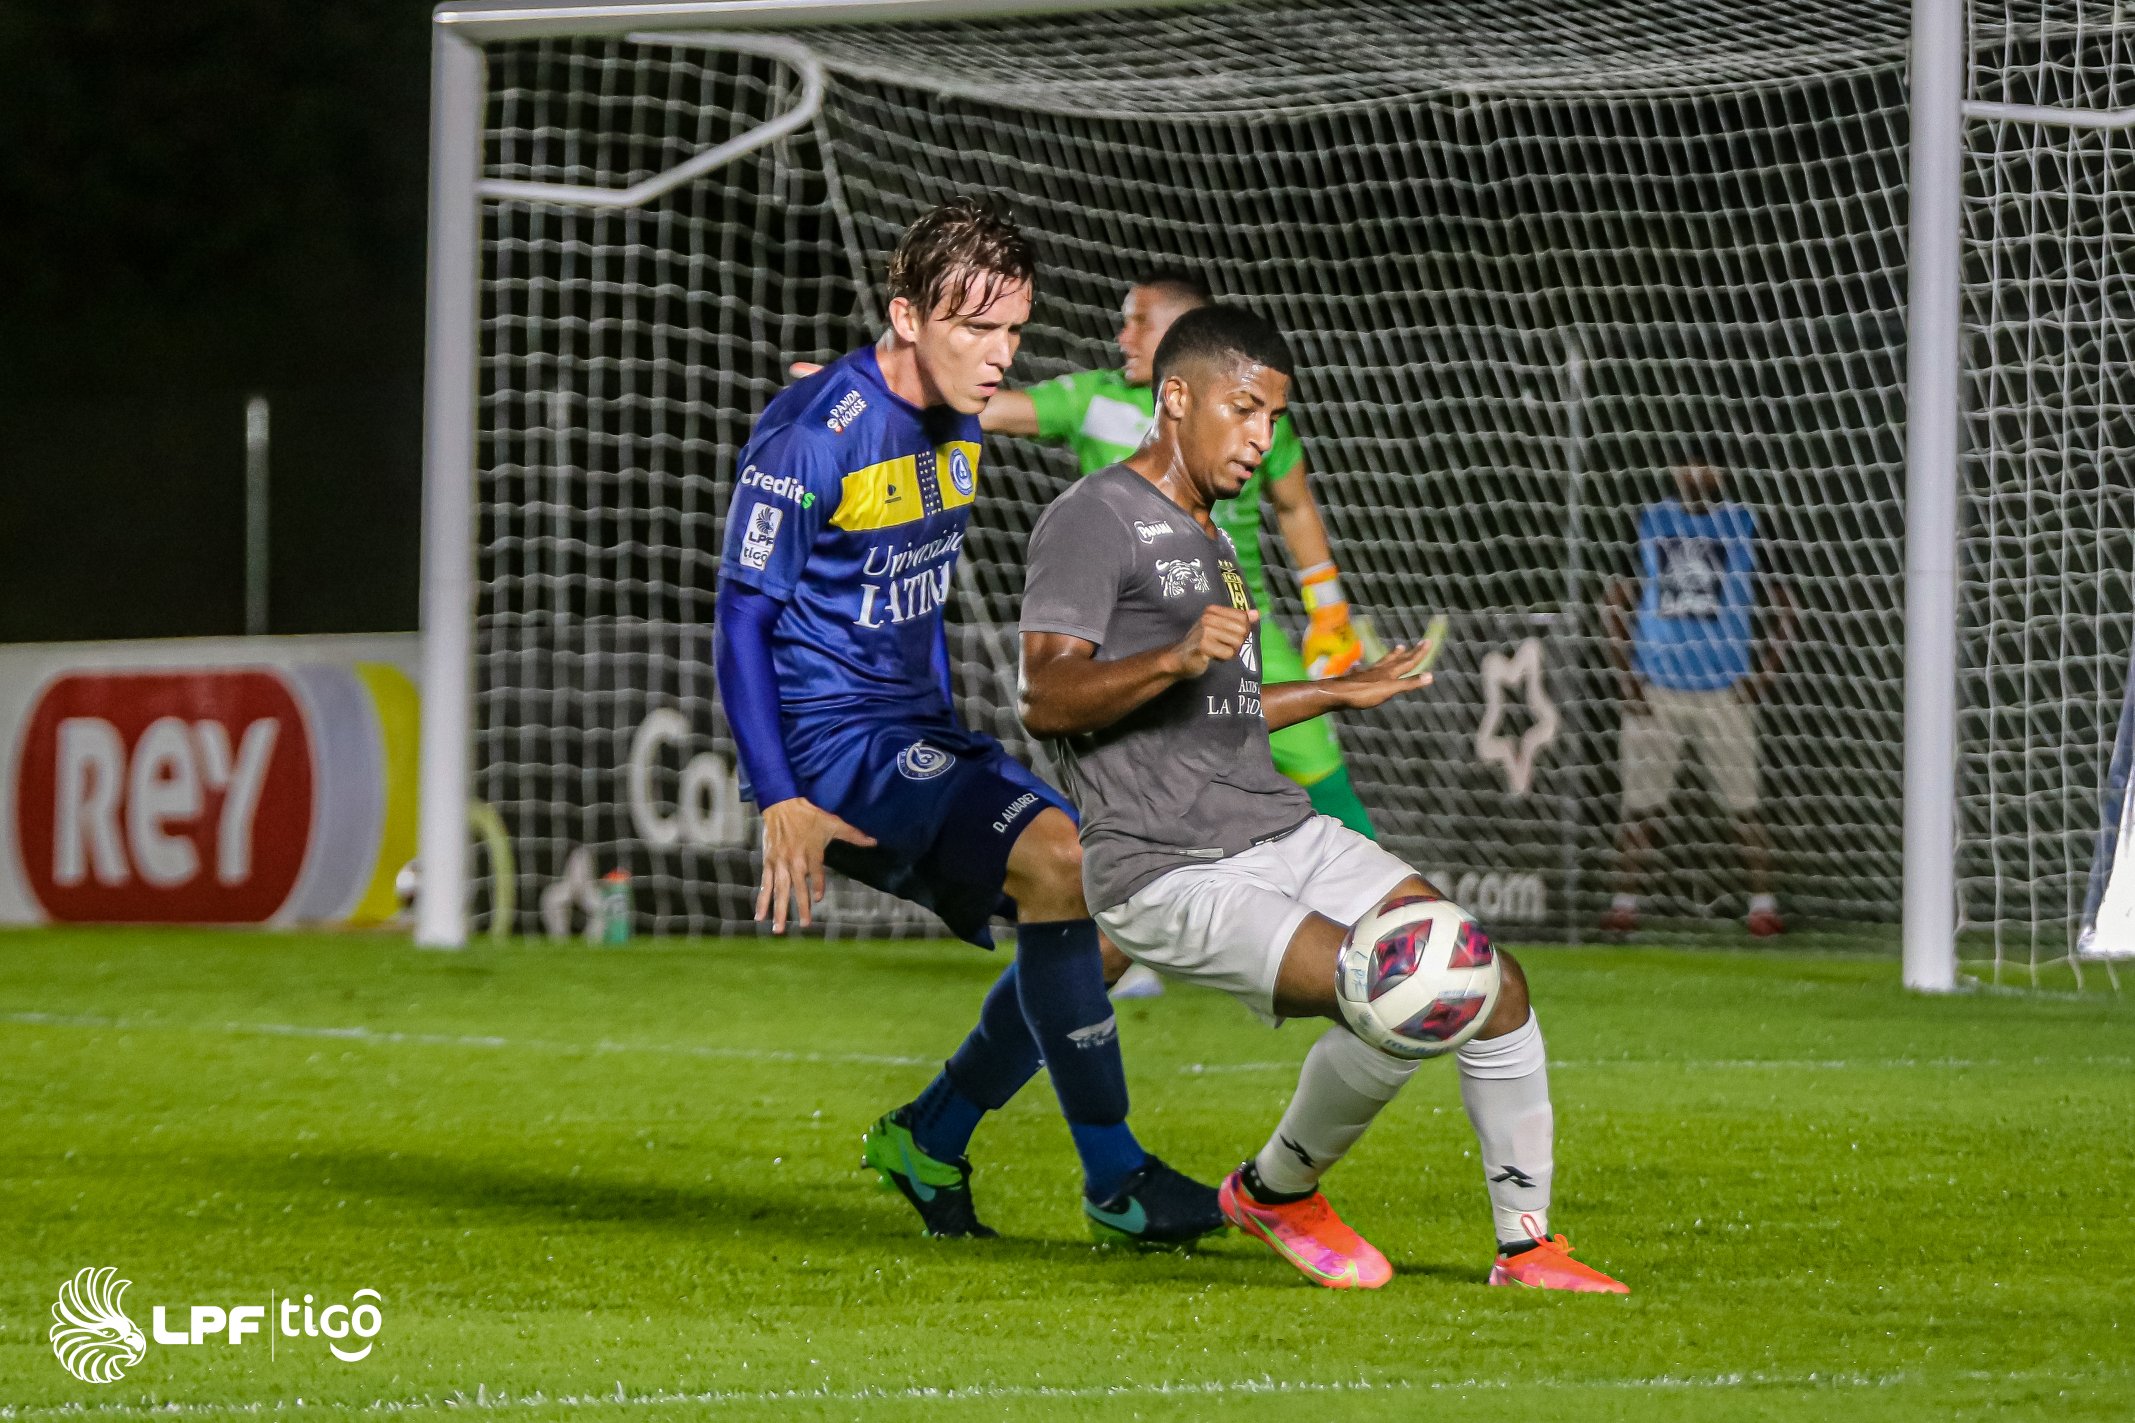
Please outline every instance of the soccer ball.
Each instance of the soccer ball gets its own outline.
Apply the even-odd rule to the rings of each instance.
[[[413,915],[420,892],[420,869],[418,861],[411,860],[395,874],[395,893],[400,914],[406,916]]]
[[[1467,913],[1446,899],[1408,895],[1391,902],[1353,926],[1338,958],[1337,991],[1339,1005],[1350,1028],[1367,1043],[1395,1057],[1416,1059],[1449,1053],[1469,1041],[1489,1018],[1501,988],[1500,964],[1489,937]]]

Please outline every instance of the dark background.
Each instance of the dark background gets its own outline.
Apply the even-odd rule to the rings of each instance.
[[[239,633],[243,630],[244,401],[257,392],[272,402],[270,630],[284,633],[413,629],[417,623],[429,44],[427,4],[301,6],[264,0],[192,0],[181,6],[0,0],[0,131],[10,135],[0,174],[0,458],[0,641]]]

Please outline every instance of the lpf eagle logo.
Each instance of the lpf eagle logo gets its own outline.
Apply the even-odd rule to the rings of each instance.
[[[100,1384],[120,1381],[125,1370],[144,1358],[147,1339],[122,1310],[122,1299],[131,1282],[116,1278],[115,1267],[86,1267],[63,1286],[51,1312],[54,1322],[48,1333],[55,1356],[72,1375],[83,1382]]]

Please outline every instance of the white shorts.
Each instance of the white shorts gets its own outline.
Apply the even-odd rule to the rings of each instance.
[[[1694,751],[1711,779],[1717,798],[1728,811],[1741,816],[1758,805],[1758,741],[1751,709],[1733,690],[1675,691],[1648,685],[1644,693],[1650,712],[1624,716],[1620,740],[1620,764],[1624,817],[1631,820],[1660,809],[1671,798],[1685,746]]]
[[[1289,834],[1223,860],[1169,870],[1122,903],[1095,915],[1098,925],[1127,956],[1166,975],[1228,992],[1266,1022],[1277,1023],[1272,997],[1287,946],[1308,913],[1319,914],[1344,926],[1353,925],[1416,871],[1383,848],[1329,816],[1317,815]]]

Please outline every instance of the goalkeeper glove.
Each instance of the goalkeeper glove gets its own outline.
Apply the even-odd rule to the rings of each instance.
[[[1309,676],[1315,680],[1343,675],[1364,661],[1364,647],[1352,623],[1349,605],[1342,589],[1337,568],[1332,562],[1321,562],[1301,574],[1301,592],[1311,620],[1302,648]]]

